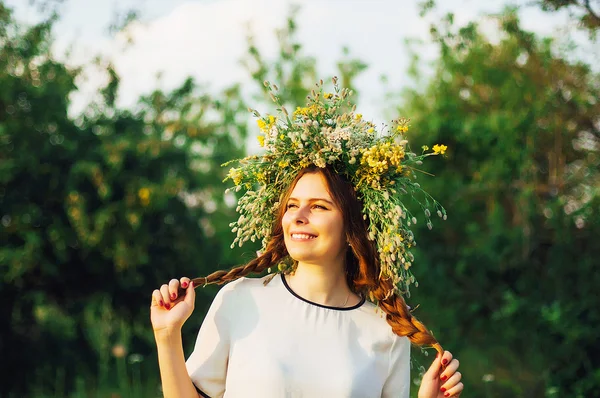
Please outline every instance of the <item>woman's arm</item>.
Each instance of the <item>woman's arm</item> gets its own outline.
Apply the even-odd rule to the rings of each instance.
[[[199,395],[188,374],[185,364],[181,332],[180,330],[169,331],[163,330],[154,333],[157,346],[159,367],[162,383],[163,393],[165,398],[175,398],[184,397],[197,398]]]
[[[153,292],[150,311],[155,340],[157,345],[158,358],[164,398],[197,398],[199,394],[193,384],[186,368],[182,341],[181,328],[194,310],[195,293],[193,283],[187,278],[182,278],[181,281],[174,279]],[[180,283],[182,288],[186,288],[185,297],[178,297],[178,291]]]

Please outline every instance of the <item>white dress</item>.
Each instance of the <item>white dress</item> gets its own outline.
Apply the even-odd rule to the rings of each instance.
[[[386,321],[384,312],[364,299],[354,307],[340,308],[323,306],[304,299],[293,292],[282,275],[276,275],[267,285],[263,284],[265,278],[241,278],[224,286],[217,294],[200,328],[194,350],[186,362],[187,371],[202,397],[321,398],[368,398],[383,397],[408,398],[410,383],[410,344],[407,338],[395,335]]]

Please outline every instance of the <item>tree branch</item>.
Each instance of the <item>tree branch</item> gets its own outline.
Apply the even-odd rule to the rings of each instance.
[[[591,17],[593,17],[600,25],[600,16],[597,14],[595,12],[591,7],[590,2],[590,0],[584,0],[584,6],[588,12]]]

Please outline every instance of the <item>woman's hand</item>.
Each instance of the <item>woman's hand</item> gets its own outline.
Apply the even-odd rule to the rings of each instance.
[[[158,289],[154,290],[150,307],[151,321],[155,333],[164,331],[168,333],[174,330],[180,330],[185,321],[189,318],[194,309],[195,293],[193,284],[189,278],[184,277],[179,280],[173,278],[168,285],[164,284]],[[178,291],[180,286],[185,289],[185,296],[179,296]]]
[[[423,377],[418,394],[418,398],[433,398],[458,397],[462,392],[464,387],[461,381],[461,373],[457,371],[460,363],[457,359],[453,359],[452,355],[449,351],[445,351],[441,358],[438,354],[428,370]]]

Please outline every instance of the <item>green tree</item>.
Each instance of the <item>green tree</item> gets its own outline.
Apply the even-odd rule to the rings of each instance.
[[[220,165],[228,159],[243,155],[247,111],[240,98],[239,88],[234,86],[220,94],[218,100],[205,95],[191,79],[170,93],[157,91],[141,99],[135,111],[118,110],[114,105],[120,80],[111,65],[105,65],[110,81],[102,91],[103,100],[90,105],[83,115],[72,121],[68,116],[69,96],[76,88],[74,81],[79,72],[56,61],[50,54],[52,20],[26,29],[13,20],[10,11],[0,3],[0,242],[1,356],[0,373],[15,375],[0,385],[0,395],[10,392],[23,396],[31,389],[54,385],[55,395],[68,390],[77,376],[92,380],[99,375],[101,385],[113,383],[111,347],[122,345],[130,352],[152,355],[153,343],[147,314],[152,286],[158,286],[174,276],[206,274],[218,267],[230,267],[240,260],[229,248],[228,222],[233,219],[233,209],[225,203],[222,180],[225,175]],[[199,309],[210,301],[211,291],[202,292]]]
[[[299,10],[299,6],[292,6],[284,26],[275,32],[278,39],[279,50],[276,59],[265,59],[260,50],[254,42],[253,36],[249,35],[247,40],[248,52],[242,60],[242,64],[248,72],[253,81],[260,89],[261,95],[254,97],[258,102],[265,101],[269,104],[273,102],[268,98],[271,92],[262,83],[269,81],[276,84],[279,89],[277,93],[282,103],[294,109],[298,106],[305,106],[306,98],[320,77],[332,79],[333,75],[324,77],[318,71],[316,59],[303,51],[303,46],[297,35],[297,14]],[[362,72],[367,69],[368,65],[360,60],[352,57],[348,48],[342,48],[342,58],[337,63],[340,86],[355,89],[353,85],[356,77]],[[354,101],[358,100],[358,93],[354,93]]]
[[[586,0],[538,0],[537,2],[543,11],[556,11],[564,9],[568,10],[573,15],[577,18],[581,26],[589,31],[593,38],[600,27],[600,1]]]
[[[223,194],[225,170],[219,165],[244,154],[248,115],[237,84],[212,97],[190,79],[171,92],[156,91],[140,99],[134,111],[116,108],[120,78],[109,62],[97,61],[110,80],[100,91],[101,98],[88,106],[84,113],[74,120],[68,117],[69,97],[77,89],[75,82],[81,71],[56,61],[50,53],[52,27],[56,17],[35,26],[25,27],[14,20],[9,9],[0,4],[0,241],[0,294],[1,372],[17,375],[0,386],[0,394],[66,396],[73,388],[101,393],[117,389],[123,394],[145,396],[156,392],[158,375],[147,311],[151,290],[176,275],[198,276],[241,263],[253,250],[229,250],[231,235],[228,225],[235,217],[231,198]],[[282,85],[287,104],[302,105],[316,75],[316,60],[304,54],[295,34],[295,23],[292,17],[278,34],[281,51],[275,60],[263,60],[257,48],[250,45],[247,68],[262,91],[265,78]],[[190,342],[216,289],[199,290],[198,308],[185,331]],[[342,76],[348,83],[367,66],[354,59],[341,61]],[[139,370],[126,365],[126,361],[140,362],[139,354],[151,357],[143,363],[148,374],[146,390],[141,386]],[[42,1],[43,6],[55,4]]]
[[[437,177],[419,176],[425,189],[446,206],[449,220],[437,224],[431,232],[421,223],[416,233],[419,245],[415,274],[421,283],[413,299],[423,304],[422,317],[445,345],[459,356],[466,385],[472,396],[587,397],[596,395],[600,385],[600,360],[597,340],[600,300],[596,292],[600,277],[596,270],[600,253],[596,240],[600,233],[600,134],[599,127],[600,103],[600,77],[587,66],[555,52],[552,39],[540,38],[522,29],[515,13],[510,11],[497,18],[500,41],[493,42],[480,32],[477,22],[456,29],[450,16],[431,31],[440,51],[434,76],[422,90],[406,90],[401,114],[410,116],[415,129],[413,145],[447,144],[449,148],[446,158],[430,163],[424,170]]]

